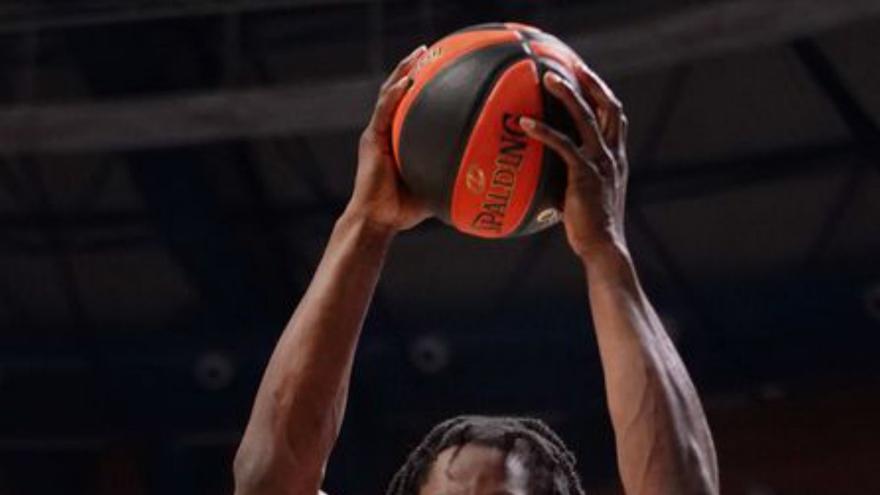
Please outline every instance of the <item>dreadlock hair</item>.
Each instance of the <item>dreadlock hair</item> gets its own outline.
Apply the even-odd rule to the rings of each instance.
[[[575,457],[568,449],[558,435],[539,419],[510,417],[459,416],[436,425],[409,455],[406,461],[393,478],[385,495],[416,495],[424,483],[439,453],[450,447],[461,447],[467,444],[476,444],[500,449],[509,455],[518,455],[529,474],[529,493],[537,495],[585,495],[580,479],[575,470]]]

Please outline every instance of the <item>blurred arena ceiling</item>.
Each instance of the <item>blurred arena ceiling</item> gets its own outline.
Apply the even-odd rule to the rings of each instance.
[[[646,284],[709,395],[752,390],[768,382],[799,384],[877,375],[878,365],[871,355],[879,323],[869,306],[880,282],[880,91],[876,49],[880,44],[880,3],[875,1],[587,2],[399,2],[286,0],[239,2],[79,2],[6,2],[0,9],[0,225],[0,388],[14,396],[43,386],[68,387],[70,411],[57,430],[87,432],[151,420],[177,428],[240,428],[263,361],[313,271],[334,219],[346,201],[355,168],[357,131],[366,119],[381,75],[412,47],[463,26],[502,18],[535,24],[571,43],[611,84],[625,104],[631,123],[632,175],[627,234]],[[555,381],[589,371],[576,385],[593,397],[602,386],[588,343],[583,279],[558,229],[527,239],[497,242],[469,239],[431,221],[395,242],[370,320],[359,360],[360,392],[389,407],[404,401],[395,415],[366,414],[365,422],[405,424],[409,414],[441,414],[452,400],[476,408],[485,400],[556,411],[598,410],[593,398],[563,399],[562,385],[535,392],[535,405],[518,399],[518,379],[529,375]],[[48,419],[54,399],[28,396],[5,413],[0,429],[7,434]],[[204,355],[220,349],[238,373],[219,390],[203,387],[194,370]],[[435,372],[420,371],[411,349],[435,346],[449,347],[448,365]],[[138,405],[167,400],[158,415],[142,413]],[[363,390],[375,380],[399,384],[394,390]],[[107,393],[123,396],[126,404],[103,404]],[[507,357],[488,364],[478,359],[485,353]],[[53,369],[67,373],[59,383]]]

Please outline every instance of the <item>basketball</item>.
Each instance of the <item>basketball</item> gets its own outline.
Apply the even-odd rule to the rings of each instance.
[[[558,39],[533,27],[512,23],[476,25],[452,34],[431,45],[411,73],[413,84],[401,101],[393,120],[392,137],[393,151],[403,180],[412,193],[426,202],[438,218],[464,233],[485,238],[504,238],[534,233],[553,225],[561,219],[561,208],[565,186],[565,167],[560,158],[537,141],[529,138],[519,126],[519,116],[527,116],[542,120],[571,136],[575,136],[573,123],[562,104],[546,91],[541,83],[545,71],[553,71],[578,88],[574,69],[581,61],[575,52]]]

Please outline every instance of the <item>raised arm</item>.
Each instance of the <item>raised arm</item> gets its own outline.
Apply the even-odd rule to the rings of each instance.
[[[382,87],[374,114],[360,141],[359,160],[354,190],[348,206],[336,223],[322,259],[310,285],[277,343],[262,379],[245,433],[234,461],[236,495],[317,495],[322,480],[324,468],[340,429],[344,413],[353,358],[366,312],[376,285],[388,246],[397,232],[414,226],[429,215],[401,188],[390,149],[390,122],[397,105],[410,84],[408,72],[425,48],[421,47],[400,63]]]
[[[577,123],[581,144],[540,122],[524,118],[521,125],[532,136],[559,153],[568,165],[568,183],[564,208],[564,223],[569,244],[583,262],[588,285],[589,298],[604,374],[608,405],[616,440],[619,471],[627,495],[705,495],[718,493],[718,467],[712,437],[696,390],[679,355],[641,287],[624,238],[623,217],[627,177],[626,136],[626,119],[616,98],[595,74],[583,67],[578,77],[584,90],[583,95],[557,77],[547,76],[544,82],[549,91],[564,103]]]

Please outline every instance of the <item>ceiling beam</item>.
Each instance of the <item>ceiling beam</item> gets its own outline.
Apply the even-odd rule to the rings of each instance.
[[[89,5],[85,2],[81,5],[59,9],[55,4],[49,5],[42,2],[20,2],[14,5],[0,8],[0,34],[11,33],[42,32],[49,30],[93,27],[112,24],[219,15],[234,13],[256,13],[260,12],[309,8],[325,8],[329,6],[359,5],[370,3],[376,0],[203,0],[186,2],[142,2],[139,6],[130,2],[102,2],[96,5]]]
[[[597,33],[592,33],[566,38],[567,42],[589,62],[594,64],[606,73],[622,76],[757,47],[778,44],[880,15],[880,3],[875,0],[847,0],[832,2],[825,0],[736,0],[709,2],[668,15]]]
[[[379,82],[376,77],[363,76],[330,81],[244,90],[227,90],[130,100],[20,106],[0,108],[0,153],[100,151],[163,147],[239,138],[255,138],[353,129],[362,126],[368,116]],[[880,3],[875,0],[781,0],[770,2],[759,0],[740,0],[710,3],[646,21],[601,32],[563,37],[605,76],[612,78],[653,70],[694,60],[788,41],[821,31],[880,15]]]
[[[235,139],[318,133],[355,127],[365,119],[373,102],[379,82],[373,78],[365,77],[330,82],[240,90],[232,90],[128,100],[45,105],[23,105],[0,110],[0,152],[121,151],[140,148],[154,148]]]

